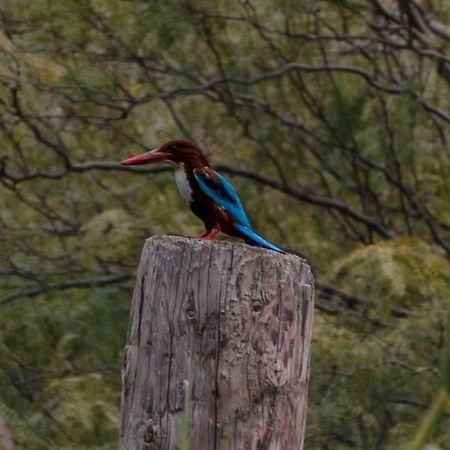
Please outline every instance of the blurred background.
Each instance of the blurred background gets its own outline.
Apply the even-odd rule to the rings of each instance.
[[[449,140],[450,32],[448,3],[438,0],[241,0],[2,0],[0,4],[0,410],[1,446],[22,449],[117,449],[121,384],[120,373],[134,278],[144,240],[151,235],[165,233],[196,235],[202,231],[202,223],[188,211],[177,194],[172,174],[166,166],[120,167],[117,162],[174,138],[194,139],[239,192],[255,230],[273,242],[309,259],[318,282],[305,449],[399,449],[410,441],[438,389],[450,291],[450,147]],[[432,436],[435,448],[450,449],[450,423],[448,413]]]

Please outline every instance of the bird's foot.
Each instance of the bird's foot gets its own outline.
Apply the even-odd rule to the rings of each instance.
[[[210,230],[207,230],[199,236],[198,235],[198,239],[205,240],[214,240],[217,235],[220,231],[219,229],[214,229]]]

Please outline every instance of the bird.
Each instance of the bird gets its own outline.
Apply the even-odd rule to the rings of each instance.
[[[272,250],[279,253],[285,253],[284,250],[264,239],[253,230],[240,199],[230,182],[222,175],[213,169],[199,146],[191,141],[183,139],[176,139],[168,142],[153,150],[126,159],[119,164],[124,165],[138,165],[165,162],[170,163],[175,169],[175,180],[177,188],[182,198],[188,205],[190,210],[204,222],[205,230],[198,238],[204,240],[214,240],[220,232],[244,239],[247,244]]]

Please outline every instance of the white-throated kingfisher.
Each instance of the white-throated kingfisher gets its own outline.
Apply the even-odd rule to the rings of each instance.
[[[158,148],[122,161],[121,165],[134,165],[149,164],[159,162],[169,162],[176,166],[175,179],[178,190],[181,196],[188,204],[192,212],[202,220],[206,229],[198,238],[212,241],[219,232],[242,238],[249,244],[273,250],[282,253],[286,253],[281,249],[267,241],[253,231],[240,200],[232,186],[226,179],[212,168],[200,148],[195,144],[187,140],[172,140]]]

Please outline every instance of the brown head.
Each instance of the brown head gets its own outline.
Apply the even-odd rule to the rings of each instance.
[[[176,163],[178,164],[183,163],[192,167],[209,166],[209,164],[201,149],[194,143],[188,140],[180,139],[170,141],[155,149],[129,158],[121,162],[122,165],[134,165],[149,164],[163,161]]]

